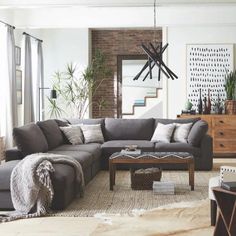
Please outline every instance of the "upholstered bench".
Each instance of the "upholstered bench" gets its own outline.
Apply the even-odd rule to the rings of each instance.
[[[55,171],[52,175],[52,182],[54,190],[54,196],[52,204],[52,209],[59,210],[63,209],[71,203],[75,196],[75,173],[73,167],[68,165],[60,164],[53,164]],[[2,210],[13,209],[11,198],[10,189],[10,179],[11,173],[13,169],[17,164],[19,160],[12,161],[1,164],[0,167],[0,205]]]

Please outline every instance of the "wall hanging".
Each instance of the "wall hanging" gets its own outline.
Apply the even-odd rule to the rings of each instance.
[[[233,44],[192,44],[187,46],[187,97],[193,105],[193,109],[197,109],[197,106],[199,98],[200,89],[202,98],[207,97],[209,92],[212,104],[214,104],[227,98],[224,87],[225,81],[225,75],[234,69],[234,48]]]

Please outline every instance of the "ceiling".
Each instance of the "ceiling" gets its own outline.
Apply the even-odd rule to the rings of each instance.
[[[3,7],[9,8],[28,7],[55,7],[77,6],[94,7],[134,7],[153,6],[154,0],[56,0],[58,1],[52,0],[0,0],[0,6]],[[235,4],[236,0],[156,0],[158,6],[159,5],[190,5],[192,4],[196,5],[223,4]]]

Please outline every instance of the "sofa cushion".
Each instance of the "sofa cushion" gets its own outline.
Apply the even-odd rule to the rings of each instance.
[[[40,128],[36,124],[32,123],[20,127],[14,128],[13,131],[13,136],[16,144],[18,148],[22,153],[25,156],[34,153],[43,152],[47,152],[48,150],[48,144],[46,139],[43,133]]]
[[[52,153],[62,155],[67,155],[72,157],[80,163],[83,169],[85,169],[91,165],[93,161],[93,157],[91,153],[82,151],[73,151],[65,150],[67,151],[63,150],[63,151],[50,150],[49,153]]]
[[[47,140],[49,150],[50,150],[64,143],[64,141],[62,133],[56,121],[51,119],[52,120],[41,121],[37,122],[37,124],[40,128],[44,134]]]
[[[122,119],[106,118],[105,121],[105,139],[106,141],[117,140],[151,140],[154,130],[153,131],[153,126],[154,120],[152,119]]]
[[[69,141],[72,145],[82,144],[83,142],[83,134],[80,126],[78,125],[69,125],[71,126],[60,127],[60,129],[64,134]]]
[[[187,143],[187,139],[191,128],[193,124],[192,123],[188,123],[184,124],[174,123],[175,125],[175,129],[173,135],[173,140],[174,142],[178,142]]]
[[[84,139],[84,143],[103,143],[104,141],[103,133],[102,132],[101,128],[101,124],[98,124],[94,125],[81,125],[81,129],[83,133]]]
[[[173,132],[175,128],[175,124],[166,124],[158,123],[158,124],[151,139],[151,142],[157,142],[170,143]]]
[[[203,121],[204,120],[199,120],[193,125],[189,133],[188,138],[188,143],[189,143],[194,146],[199,147],[200,145],[200,143],[203,137],[207,132],[208,130],[208,126],[207,122]]]
[[[149,152],[154,150],[154,143],[150,142],[152,141],[142,140],[116,140],[114,141],[108,141],[103,144],[102,145],[102,151],[106,153],[107,154],[111,154],[115,152],[118,152],[125,148],[126,145],[137,145],[139,149],[143,150],[141,151],[145,151]]]
[[[154,121],[155,125],[154,123],[155,127],[156,127],[158,123],[167,124],[175,123],[184,124],[189,123],[193,123],[193,124],[198,121],[202,119],[199,117],[195,117],[197,118],[180,119],[167,119],[159,118],[155,119],[155,123]]]
[[[93,155],[94,160],[100,158],[101,154],[101,144],[94,143],[90,143],[88,144],[72,145],[62,145],[58,147],[51,151],[82,151],[90,153]]]
[[[94,119],[83,119],[75,118],[71,118],[66,120],[68,121],[68,122],[73,125],[80,124],[88,125],[92,125],[101,124],[101,128],[104,135],[104,119],[100,118]]]
[[[10,181],[11,173],[14,168],[20,161],[21,160],[13,160],[15,161],[10,161],[5,163],[1,165],[0,166],[0,191],[5,190],[10,190]]]
[[[166,152],[188,152],[194,155],[195,156],[201,156],[201,152],[200,148],[194,147],[191,145],[187,143],[156,143],[155,146],[155,151]]]

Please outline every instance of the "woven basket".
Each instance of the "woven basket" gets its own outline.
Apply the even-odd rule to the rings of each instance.
[[[130,170],[131,176],[131,188],[134,190],[152,190],[153,185],[153,181],[160,181],[162,173],[161,169],[157,169],[155,172],[149,173],[135,173],[135,170],[133,169]]]
[[[236,114],[236,100],[226,100],[225,103],[225,113],[231,115]]]

